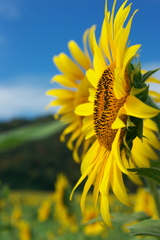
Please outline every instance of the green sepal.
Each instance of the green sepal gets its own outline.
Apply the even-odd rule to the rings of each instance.
[[[137,137],[141,139],[142,140],[144,136],[143,135],[143,120],[142,119],[138,119],[138,123],[136,127],[136,133]]]
[[[145,83],[144,83],[147,78],[148,78],[154,73],[160,69],[153,70],[148,72],[143,75],[142,75],[141,71],[141,67],[140,63],[136,64],[129,63],[131,64],[128,67],[129,74],[132,89],[131,87],[132,94],[137,98],[146,104],[155,108],[159,108],[158,107],[149,96],[149,86]],[[127,126],[127,130],[125,135],[123,139],[123,143],[121,147],[122,150],[124,148],[126,155],[127,160],[131,154],[131,150],[133,145],[133,140],[137,137],[142,140],[143,140],[143,130],[143,119],[132,117],[128,117],[130,122],[134,123],[133,124],[132,126],[130,125]],[[157,115],[157,116],[153,118],[153,121],[155,121],[158,127],[158,128],[160,132],[160,114]]]
[[[131,75],[132,79],[133,78],[133,82],[132,82],[134,87],[137,88],[141,89],[142,88],[144,87],[142,83],[142,77],[140,65],[138,65],[135,70],[130,74],[133,74],[133,76]]]
[[[140,63],[138,64],[132,64],[132,62],[129,66],[129,70],[130,82],[133,83],[134,83],[134,82],[137,75],[137,81],[138,83],[139,79],[141,79],[140,72],[139,74],[141,67],[140,68]]]
[[[131,156],[131,151],[133,144],[133,140],[137,137],[141,139],[142,140],[144,136],[143,135],[143,120],[138,118],[133,117],[129,117],[129,122],[132,122],[133,126],[127,126],[127,131],[123,139],[123,143],[122,148],[124,148],[127,160],[128,158],[129,160],[130,154]]]
[[[134,95],[135,96],[139,94],[146,89],[146,86],[143,88],[138,89],[140,88],[135,88],[134,86],[131,88],[130,95]]]
[[[148,96],[149,86],[145,85],[147,86],[144,86],[144,90],[142,91],[140,92],[142,93],[137,94],[136,97],[140,100],[145,103],[147,99]]]
[[[142,81],[143,83],[152,75],[156,72],[160,70],[160,68],[157,69],[149,71],[142,75]]]

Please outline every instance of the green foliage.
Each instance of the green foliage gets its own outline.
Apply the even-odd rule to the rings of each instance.
[[[93,234],[89,234],[85,232],[86,225],[92,228],[94,230],[99,224],[96,219],[90,221],[86,224],[82,224],[83,215],[81,214],[79,206],[79,195],[76,196],[72,209],[70,209],[70,216],[74,215],[78,227],[75,232],[70,229],[70,226],[66,227],[55,215],[56,207],[56,203],[52,194],[52,192],[48,193],[44,192],[11,192],[10,199],[3,201],[5,203],[0,216],[0,240],[7,240],[11,239],[16,240],[23,240],[28,233],[28,240],[54,240],[52,239],[61,240],[75,240],[73,239],[82,240],[104,240],[102,239],[114,240],[119,239],[124,240],[128,239],[133,240],[137,240],[137,236],[129,236],[128,228],[130,228],[135,222],[148,218],[148,215],[143,212],[128,212],[128,207],[123,205],[119,203],[119,207],[116,211],[115,209],[117,206],[116,198],[112,199],[111,209],[113,218],[113,223],[114,229],[109,229],[104,226],[100,232],[93,231]],[[39,219],[38,215],[39,211],[42,207],[44,202],[49,202],[49,212],[47,213],[45,208],[42,210],[48,215],[43,221]],[[64,207],[60,209],[62,217],[65,206],[68,210],[68,202],[64,201]],[[141,239],[144,240],[154,240],[154,237],[148,237],[142,236]],[[28,227],[27,229],[19,227],[26,223],[27,223]],[[20,214],[15,214],[15,210],[17,209],[17,205],[20,210]],[[87,201],[87,206],[91,205],[91,201]],[[20,237],[20,231],[23,236],[24,238]],[[62,198],[65,197],[61,194]],[[64,189],[61,193],[64,193]]]
[[[135,172],[139,175],[150,179],[154,181],[159,184],[160,184],[160,169],[156,168],[136,168],[132,169],[128,169],[129,171],[134,172]]]
[[[37,140],[48,137],[58,132],[63,128],[62,124],[58,121],[50,121],[52,122],[48,122],[41,124],[30,124],[32,125],[22,127],[8,131],[0,134],[0,152],[5,151],[10,149],[21,145],[29,141]]]
[[[7,197],[8,196],[10,191],[9,187],[5,184],[2,184],[0,181],[0,200]]]
[[[80,175],[79,165],[75,163],[72,159],[72,153],[67,147],[65,142],[60,142],[60,136],[63,130],[63,126],[58,122],[53,120],[53,116],[46,116],[46,117],[34,119],[35,120],[15,120],[10,122],[4,123],[0,123],[0,140],[3,138],[2,144],[0,147],[3,145],[3,151],[0,151],[0,180],[8,185],[12,189],[20,189],[26,190],[30,189],[35,190],[51,190],[54,188],[54,184],[56,180],[56,177],[59,172],[64,172],[68,177],[73,187]],[[21,142],[19,138],[21,138]]]
[[[108,235],[108,239],[111,240],[119,239],[124,240],[128,239],[132,240],[136,240],[136,238],[134,237],[129,237],[130,233],[126,230],[130,227],[127,226],[132,226],[132,224],[136,221],[140,221],[148,218],[148,215],[146,213],[142,212],[135,212],[128,214],[122,213],[122,212],[120,213],[114,213],[113,216],[114,217],[112,221],[113,221],[113,225],[114,229],[113,230],[109,230]],[[144,238],[143,238],[141,239],[146,239]]]
[[[160,235],[160,220],[146,219],[148,220],[145,220],[141,222],[139,222],[128,227],[130,230],[130,234],[131,236],[142,235],[155,236],[159,237]]]
[[[137,98],[146,104],[154,108],[159,109],[157,105],[149,95],[149,87],[145,82],[152,74],[159,70],[160,69],[152,70],[154,71],[149,71],[142,75],[140,63],[134,65],[131,63],[128,70],[129,72],[131,84],[131,90],[132,94],[136,96],[136,98]],[[124,137],[124,144],[125,145],[121,146],[125,150],[127,158],[130,156],[133,143],[133,140],[137,137],[141,139],[142,140],[144,136],[143,135],[143,120],[135,117],[130,117],[128,118],[127,127],[127,131],[125,136]],[[160,133],[160,114],[159,114],[153,118],[153,120],[157,125]]]

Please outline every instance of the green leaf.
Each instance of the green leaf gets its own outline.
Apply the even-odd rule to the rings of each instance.
[[[5,132],[0,134],[0,152],[5,151],[12,148],[17,147],[29,141],[38,140],[52,135],[56,133],[62,129],[63,127],[63,125],[58,121],[52,121],[50,122],[49,122],[41,124],[34,124],[27,126],[22,127],[12,130]]]
[[[157,69],[149,71],[144,74],[143,73],[142,79],[143,84],[149,77],[159,70],[160,70],[160,68]]]
[[[160,220],[147,219],[132,225],[128,227],[130,230],[130,235],[133,236],[140,235],[157,236],[159,237],[160,235]]]
[[[112,220],[113,224],[118,223],[121,225],[124,224],[136,221],[139,221],[150,218],[150,216],[149,216],[144,212],[134,212],[129,214],[121,213],[112,213],[113,218]],[[102,217],[100,216],[97,218],[95,218],[91,220],[84,224],[82,225],[86,226],[84,225],[89,225],[99,221],[103,221]]]
[[[160,169],[156,168],[131,168],[133,169],[128,169],[128,171],[135,172],[139,175],[150,179],[154,181],[159,184],[160,184]]]
[[[112,219],[113,223],[116,222],[120,222],[118,223],[124,224],[136,221],[142,221],[142,220],[150,218],[150,216],[149,216],[144,212],[133,212],[129,214],[119,213],[112,214],[114,218],[113,217],[113,221]]]

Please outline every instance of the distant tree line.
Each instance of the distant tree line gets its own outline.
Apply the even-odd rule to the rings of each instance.
[[[36,190],[53,190],[56,179],[58,173],[62,172],[67,175],[70,182],[74,185],[78,178],[80,174],[79,169],[79,165],[75,163],[72,159],[72,152],[66,148],[66,144],[59,141],[61,132],[60,132],[53,135],[43,139],[36,141],[32,141],[27,143],[23,145],[10,150],[6,151],[0,153],[0,179],[3,183],[8,184],[11,189],[21,189],[25,190],[29,189]],[[34,123],[45,123],[49,121],[54,121],[52,116],[46,116],[34,120],[18,119],[13,120],[9,122],[0,122],[0,133],[4,133],[6,131],[14,129]]]

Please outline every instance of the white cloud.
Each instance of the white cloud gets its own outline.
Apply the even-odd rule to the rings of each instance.
[[[44,115],[51,113],[53,113],[53,109],[47,110],[46,111],[46,106],[52,99],[44,94],[49,89],[40,83],[42,83],[42,77],[30,77],[32,78],[26,77],[21,77],[21,83],[13,85],[9,84],[6,86],[1,84],[0,87],[0,120],[7,120],[20,117],[25,117],[32,118],[37,116]],[[37,79],[39,79],[39,84],[37,84]],[[32,80],[32,85],[31,83]]]

